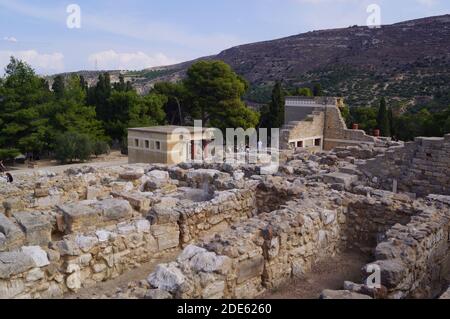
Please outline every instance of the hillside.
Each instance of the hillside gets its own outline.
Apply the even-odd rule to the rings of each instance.
[[[317,82],[321,82],[327,94],[345,96],[350,106],[368,105],[381,95],[386,95],[389,99],[402,101],[407,106],[421,103],[430,99],[437,93],[450,91],[450,15],[415,20],[384,26],[378,29],[357,26],[341,29],[335,29],[309,32],[281,39],[238,46],[224,51],[215,56],[207,57],[202,59],[220,59],[231,65],[235,71],[246,78],[251,84],[251,90],[248,94],[247,99],[257,102],[264,102],[267,98],[274,81],[281,80],[288,86],[307,86]],[[193,61],[171,66],[149,69],[137,72],[122,71],[140,92],[145,92],[157,81],[173,81],[181,79]]]

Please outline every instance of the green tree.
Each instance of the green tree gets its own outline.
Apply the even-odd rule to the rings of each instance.
[[[61,75],[59,75],[54,78],[54,81],[52,85],[52,90],[54,93],[57,99],[61,99],[63,97],[65,89],[65,81],[63,76]]]
[[[164,124],[166,116],[163,109],[164,105],[167,101],[167,97],[157,94],[152,93],[143,97],[140,96],[134,91],[113,91],[108,103],[110,105],[110,109],[114,114],[114,118],[104,123],[107,130],[108,135],[115,140],[120,141],[126,136],[128,127],[137,127],[150,126]]]
[[[365,131],[369,134],[372,134],[373,130],[377,127],[377,119],[378,109],[374,107],[354,107],[350,109],[350,113],[352,124],[358,124],[360,128]]]
[[[104,141],[100,140],[97,140],[92,143],[92,150],[93,154],[97,157],[100,155],[105,154],[109,154],[110,151],[110,147],[108,143]]]
[[[380,104],[377,119],[377,125],[380,130],[382,136],[389,137],[391,136],[390,123],[388,111],[385,98],[384,97],[380,100]]]
[[[164,106],[164,110],[166,114],[168,123],[172,125],[184,125],[186,115],[189,113],[188,94],[183,83],[159,82],[161,83],[156,83],[152,91],[152,93],[163,95],[167,97],[167,102]]]
[[[267,129],[276,128],[281,128],[286,120],[284,119],[285,113],[285,98],[281,82],[276,82],[272,91],[272,96],[271,101],[269,105],[269,111],[268,116],[269,116],[267,125],[268,125]]]
[[[296,95],[299,96],[311,97],[314,96],[314,95],[311,89],[309,88],[303,87],[305,88],[298,88],[296,92]]]
[[[316,83],[313,88],[313,95],[316,97],[323,96],[323,91],[322,87],[320,83]]]
[[[88,135],[82,134],[75,132],[65,132],[57,137],[55,143],[55,158],[59,160],[62,164],[74,162],[74,160],[85,161],[89,159],[94,152],[94,148],[91,139]]]
[[[46,112],[48,104],[51,102],[52,96],[45,81],[37,76],[32,68],[26,63],[11,57],[10,62],[5,70],[5,77],[0,86],[0,150],[2,154],[9,154],[11,156],[19,151],[25,153],[27,152],[38,153],[42,152],[48,148],[48,134],[50,129]]]
[[[88,105],[95,106],[97,117],[100,121],[105,122],[112,120],[114,117],[114,113],[111,112],[110,107],[108,103],[110,97],[112,93],[112,88],[109,73],[104,73],[99,75],[98,80],[96,85],[90,88],[88,92],[87,101]]]
[[[81,85],[80,78],[74,74],[68,81],[65,89],[63,98],[59,101],[57,103],[53,120],[56,135],[62,132],[76,132],[88,136],[92,139],[97,139],[104,140],[106,139],[102,125],[102,124],[96,117],[95,107],[86,105],[86,94]]]
[[[258,124],[259,118],[258,113],[248,109],[241,99],[248,88],[247,82],[233,71],[230,66],[221,61],[200,61],[191,66],[187,72],[187,77],[184,83],[186,89],[189,95],[189,112],[192,118],[197,119],[201,119],[205,125],[211,125],[221,129],[241,127],[245,128],[254,127]]]

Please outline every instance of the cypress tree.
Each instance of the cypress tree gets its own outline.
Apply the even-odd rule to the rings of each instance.
[[[389,137],[391,136],[390,124],[388,111],[385,98],[384,97],[380,100],[379,113],[378,111],[377,123],[378,127],[380,130],[382,136]]]
[[[313,90],[313,95],[316,97],[323,96],[323,92],[322,87],[320,83],[318,83],[314,85]]]
[[[272,94],[272,99],[269,108],[269,112],[268,129],[273,128],[281,128],[284,123],[285,112],[284,97],[283,91],[282,87],[281,82],[277,81],[273,89]]]
[[[64,94],[65,86],[64,77],[61,75],[59,75],[54,78],[54,81],[52,85],[52,89],[57,99],[61,99],[62,98]]]

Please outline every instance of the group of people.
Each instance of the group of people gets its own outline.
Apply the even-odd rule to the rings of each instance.
[[[11,174],[5,171],[7,170],[3,163],[3,161],[0,161],[0,182],[12,183],[13,182],[13,178]]]

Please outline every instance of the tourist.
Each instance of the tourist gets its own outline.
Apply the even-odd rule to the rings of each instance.
[[[6,171],[6,167],[4,165],[2,160],[0,160],[0,170],[1,172],[5,172]]]
[[[11,174],[9,173],[4,174],[6,175],[6,178],[8,183],[12,183],[14,180]]]

